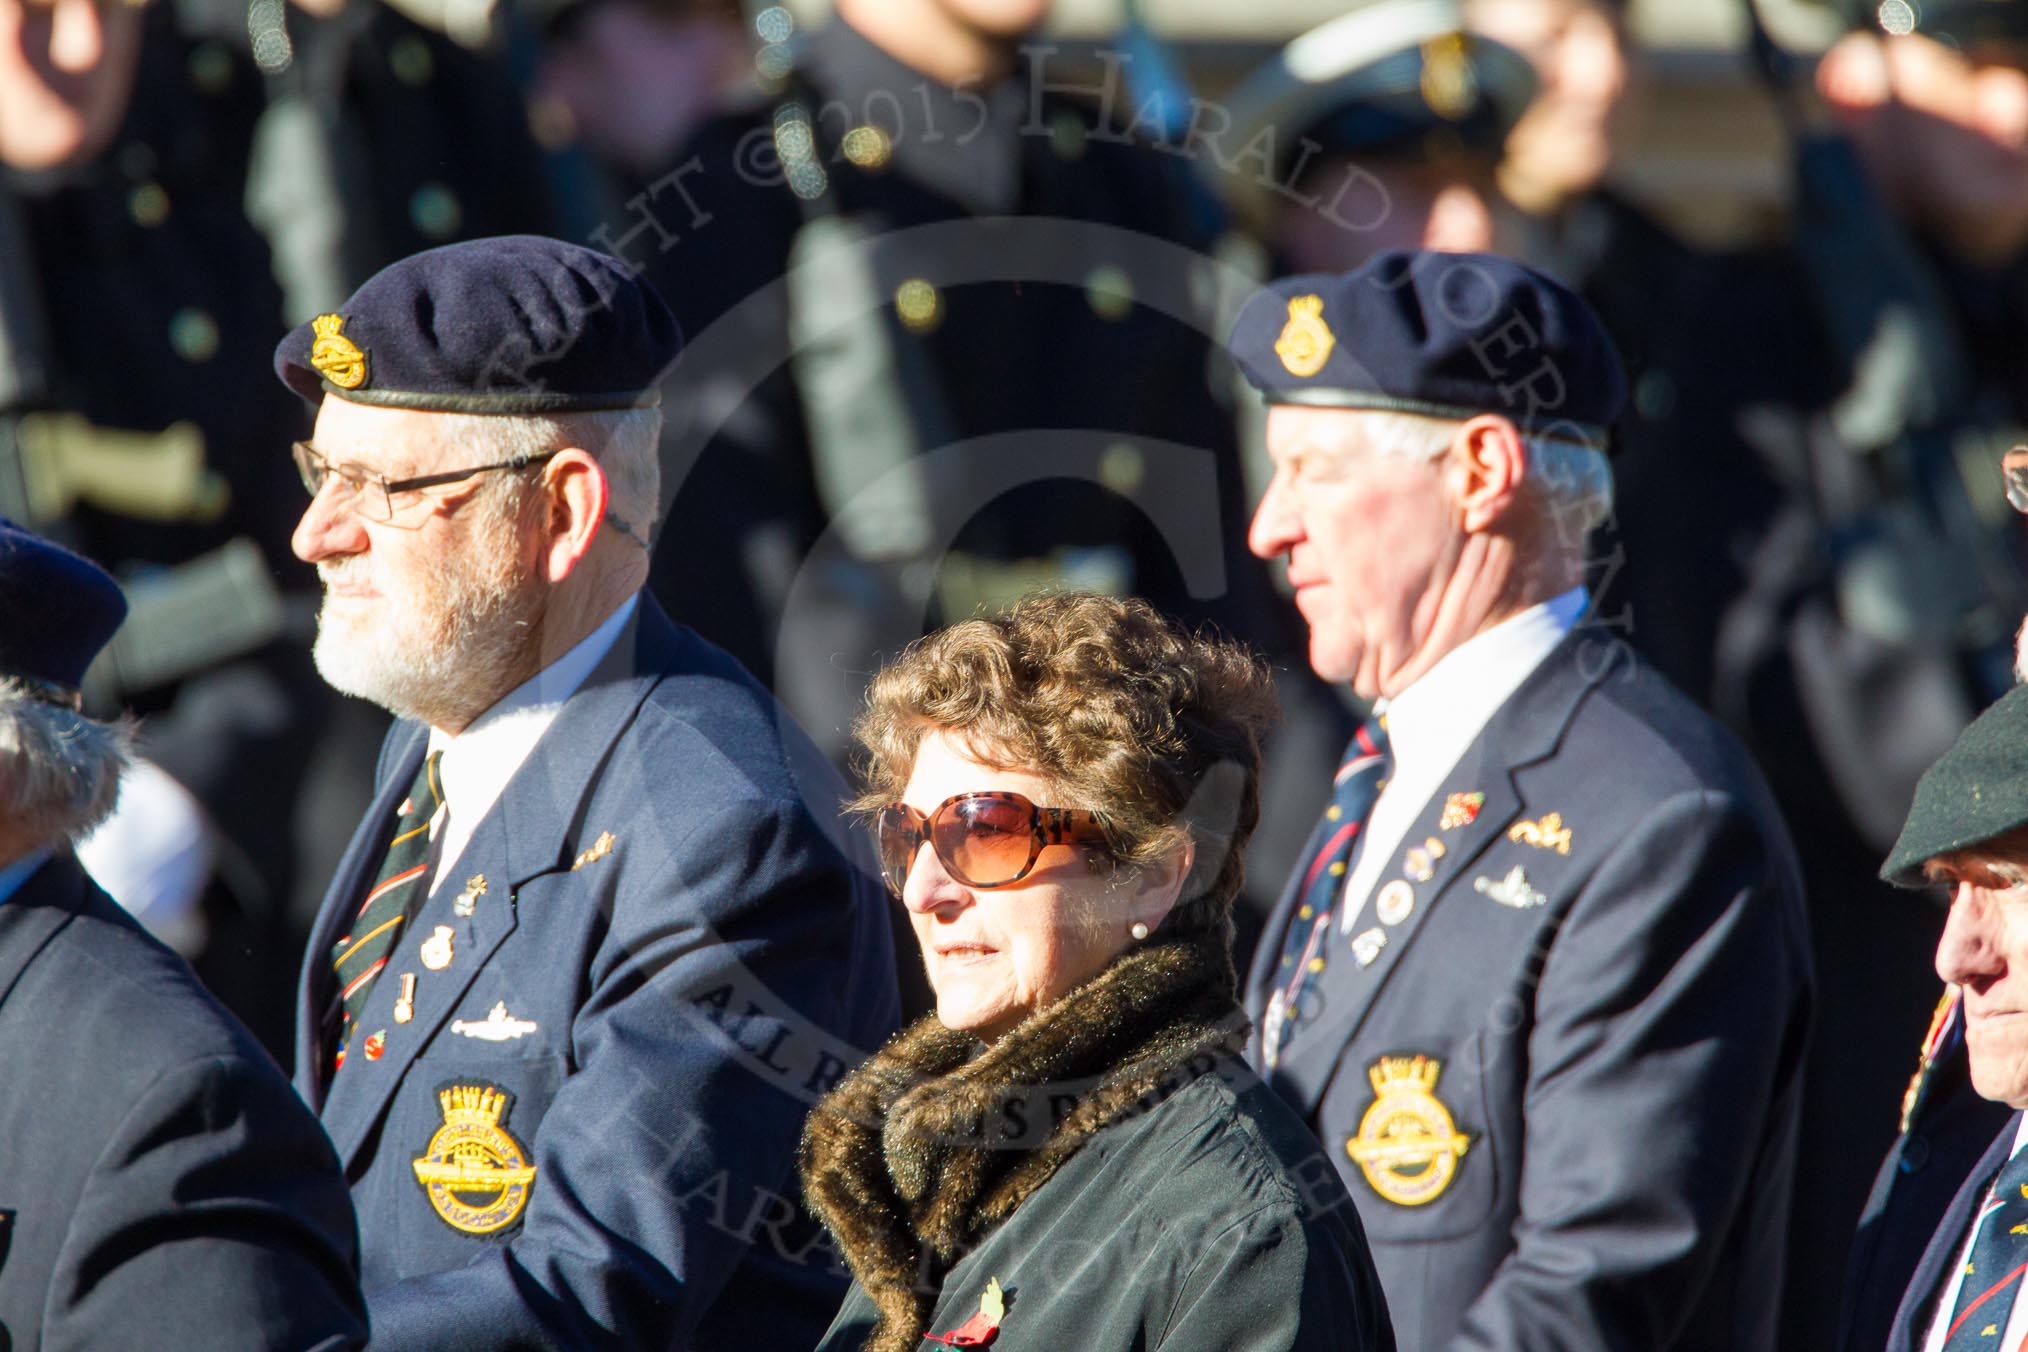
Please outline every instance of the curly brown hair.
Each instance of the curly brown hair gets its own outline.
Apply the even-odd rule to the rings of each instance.
[[[1029,597],[1002,615],[959,622],[919,640],[875,676],[854,731],[865,752],[859,771],[866,790],[849,806],[868,814],[901,797],[922,739],[933,730],[956,734],[981,762],[1042,775],[1060,795],[1050,806],[1086,808],[1097,814],[1114,861],[1136,867],[1166,858],[1186,840],[1196,842],[1196,860],[1164,928],[1178,935],[1225,927],[1243,877],[1243,850],[1259,818],[1260,738],[1280,714],[1270,674],[1262,661],[1237,642],[1189,632],[1140,599],[1069,593]]]

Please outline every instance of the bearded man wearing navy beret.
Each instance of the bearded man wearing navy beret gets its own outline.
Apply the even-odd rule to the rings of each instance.
[[[1733,740],[1587,615],[1586,537],[1610,512],[1608,431],[1624,396],[1619,359],[1585,304],[1555,280],[1495,255],[1390,252],[1343,276],[1297,276],[1264,289],[1239,315],[1231,350],[1270,404],[1266,438],[1275,473],[1250,528],[1255,553],[1285,559],[1316,672],[1375,703],[1376,714],[1349,746],[1322,819],[1266,930],[1248,981],[1260,1070],[1316,1128],[1356,1198],[1403,1349],[1772,1349],[1811,985],[1805,918],[1793,849],[1759,776]]]
[[[277,372],[318,409],[313,437],[294,451],[312,500],[293,542],[326,584],[314,657],[330,684],[400,715],[381,753],[378,794],[330,885],[299,983],[297,1087],[321,1113],[352,1183],[375,1348],[802,1346],[816,1341],[844,1289],[835,1256],[797,1203],[792,1160],[807,1107],[899,1020],[886,912],[836,818],[842,788],[804,737],[745,671],[641,595],[657,511],[658,384],[681,347],[670,312],[615,259],[550,239],[510,236],[435,249],[391,266],[277,348]]]
[[[84,874],[70,846],[111,810],[129,750],[130,729],[85,716],[80,690],[87,665],[122,622],[127,608],[118,585],[94,564],[0,519],[0,1348],[188,1348],[338,1352],[364,1345],[367,1317],[357,1283],[355,1230],[342,1176],[324,1133],[254,1038],[207,993],[184,962],[143,931]]]

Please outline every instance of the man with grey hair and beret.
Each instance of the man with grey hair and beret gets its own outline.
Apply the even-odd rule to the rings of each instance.
[[[2024,1267],[2028,1267],[2028,1136],[2028,980],[2028,751],[2028,688],[2016,687],[1979,716],[1919,782],[1905,827],[1880,873],[1889,882],[1913,888],[1940,884],[1949,890],[1949,913],[1935,956],[1936,972],[1957,991],[1971,1085],[1981,1097],[2014,1110],[1958,1189],[1922,1253],[1893,1319],[1887,1346],[1893,1352],[1957,1352],[1966,1348],[2019,1348],[2028,1337],[2028,1301],[2020,1298]]]
[[[294,449],[311,500],[293,543],[326,584],[314,656],[327,681],[400,716],[382,750],[378,791],[331,884],[305,961],[298,1006],[297,1085],[327,1125],[352,1185],[375,1348],[800,1346],[815,1343],[844,1289],[836,1257],[797,1202],[793,1158],[807,1108],[899,1021],[886,911],[837,822],[842,788],[808,741],[745,671],[642,595],[657,507],[658,386],[682,344],[669,310],[616,259],[551,239],[505,236],[428,251],[388,267],[277,348],[277,373],[317,408],[313,438]]]
[[[1773,1349],[1811,983],[1805,917],[1792,847],[1759,776],[1734,741],[1609,634],[1586,625],[1585,540],[1611,501],[1604,447],[1624,394],[1619,360],[1591,311],[1554,279],[1497,255],[1392,252],[1346,274],[1290,277],[1260,292],[1240,314],[1230,345],[1243,371],[1266,396],[1273,476],[1250,529],[1255,553],[1285,559],[1317,673],[1376,705],[1338,769],[1327,809],[1267,928],[1248,981],[1261,1071],[1318,1131],[1358,1204],[1403,1349]]]
[[[355,1229],[342,1177],[324,1133],[257,1042],[202,987],[184,962],[142,931],[80,869],[71,844],[111,810],[129,751],[128,728],[84,716],[80,688],[86,667],[126,615],[121,589],[96,566],[0,518],[0,1087],[0,1348],[350,1349],[363,1345],[367,1321],[356,1278]]]

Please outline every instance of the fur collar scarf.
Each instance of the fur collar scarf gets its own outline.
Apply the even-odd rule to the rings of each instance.
[[[880,1313],[866,1352],[914,1352],[922,1337],[944,1272],[1040,1187],[1100,1129],[1147,1108],[1241,1050],[1246,1020],[1237,1007],[1233,967],[1222,933],[1144,945],[1125,954],[1092,981],[1022,1023],[989,1048],[927,1016],[904,1031],[848,1077],[816,1107],[805,1129],[800,1160],[805,1197],[836,1238],[850,1268]]]

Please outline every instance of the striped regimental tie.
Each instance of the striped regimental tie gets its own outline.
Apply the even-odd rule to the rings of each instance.
[[[342,1065],[359,1015],[401,935],[406,920],[428,891],[429,824],[442,802],[439,766],[443,752],[429,754],[403,802],[399,805],[387,854],[347,934],[334,944],[332,956],[342,1013],[338,1022],[336,1064]]]
[[[1334,780],[1332,799],[1304,851],[1300,865],[1300,903],[1286,934],[1272,992],[1262,1022],[1263,1065],[1272,1070],[1298,1025],[1321,1015],[1322,999],[1316,979],[1326,967],[1332,919],[1357,852],[1366,821],[1385,783],[1392,762],[1383,720],[1377,717],[1361,727],[1347,747]]]
[[[2028,1152],[2017,1152],[2003,1167],[1973,1224],[1975,1236],[1944,1344],[1944,1352],[1999,1348],[2028,1266]]]

